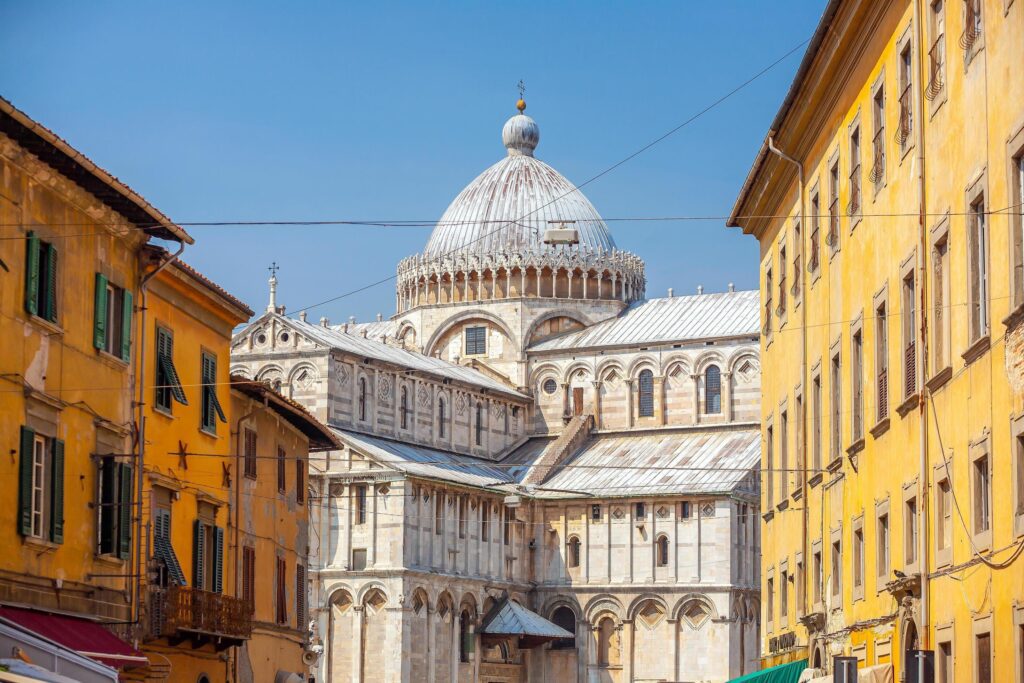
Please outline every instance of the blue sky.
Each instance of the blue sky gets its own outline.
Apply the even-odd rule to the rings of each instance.
[[[513,112],[519,78],[527,83],[528,110],[542,129],[537,156],[579,184],[690,117],[811,35],[824,0],[753,2],[280,3],[13,2],[0,0],[0,94],[55,131],[177,221],[366,219],[436,220],[463,186],[504,154],[499,130]],[[802,49],[743,91],[654,148],[591,184],[583,191],[604,216],[726,215],[796,68]],[[281,265],[279,299],[293,311],[392,275],[398,260],[423,248],[430,228],[301,227],[197,228],[184,258],[258,310],[266,305],[266,268],[273,259]],[[708,292],[757,285],[757,242],[718,221],[676,223],[611,222],[615,242],[647,259],[649,296],[692,292],[701,283]],[[394,291],[390,282],[309,312],[336,321],[394,313]]]

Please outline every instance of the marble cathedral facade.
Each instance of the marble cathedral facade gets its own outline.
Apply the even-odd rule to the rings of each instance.
[[[757,668],[759,627],[759,382],[757,292],[728,292],[646,299],[643,260],[618,248],[596,209],[569,181],[534,156],[540,130],[522,108],[502,129],[507,155],[466,187],[452,202],[421,253],[398,264],[395,316],[385,321],[336,325],[288,316],[276,303],[233,338],[232,373],[273,383],[333,428],[344,448],[309,459],[312,515],[310,675],[317,681],[431,683],[699,681],[722,682]]]

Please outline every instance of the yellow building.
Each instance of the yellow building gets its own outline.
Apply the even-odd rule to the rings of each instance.
[[[145,668],[146,659],[98,625],[111,624],[128,640],[132,640],[134,582],[132,577],[133,433],[134,362],[140,352],[135,333],[139,279],[139,252],[151,237],[191,243],[190,236],[138,196],[51,132],[5,101],[0,99],[0,376],[0,435],[5,453],[0,465],[6,493],[0,514],[0,649],[7,658],[15,647],[26,658],[82,681],[116,680],[117,672],[97,665],[99,661],[126,672]]]
[[[807,657],[811,666],[832,670],[834,655],[854,656],[862,666],[892,664],[897,680],[914,680],[907,652],[934,652],[935,681],[1024,681],[1024,413],[1021,324],[1024,299],[1021,220],[1024,138],[1024,4],[1018,0],[830,1],[789,92],[741,190],[729,223],[758,238],[761,247],[763,468],[762,651],[764,666]]]

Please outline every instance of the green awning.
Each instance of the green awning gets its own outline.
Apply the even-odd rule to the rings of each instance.
[[[797,683],[801,674],[806,668],[808,661],[804,659],[768,668],[733,679],[728,683]]]

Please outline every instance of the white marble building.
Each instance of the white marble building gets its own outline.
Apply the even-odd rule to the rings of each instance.
[[[345,448],[311,460],[313,634],[310,671],[317,681],[432,683],[522,681],[724,681],[757,668],[758,616],[759,317],[757,292],[727,292],[646,300],[643,260],[616,248],[611,234],[593,206],[570,182],[534,156],[540,130],[521,109],[502,130],[508,155],[463,189],[439,222],[423,253],[403,260],[398,269],[395,317],[375,322],[337,325],[286,316],[272,296],[267,312],[235,336],[231,372],[274,383],[313,411],[337,433]]]

